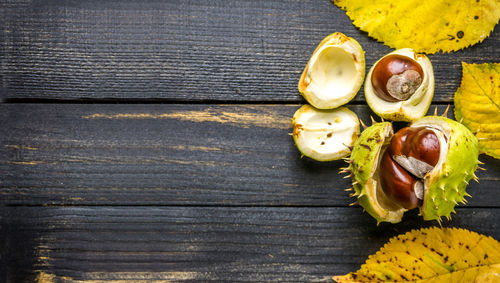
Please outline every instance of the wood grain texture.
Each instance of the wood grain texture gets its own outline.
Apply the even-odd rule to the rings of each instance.
[[[388,224],[376,225],[374,220],[366,214],[360,214],[360,208],[271,208],[185,207],[8,207],[2,225],[4,232],[6,249],[2,249],[1,260],[9,263],[0,280],[4,282],[34,282],[33,277],[38,276],[39,282],[76,282],[72,280],[127,280],[135,282],[157,279],[177,281],[223,281],[227,282],[246,281],[261,282],[268,281],[303,282],[322,281],[331,282],[330,276],[356,270],[368,256],[378,250],[389,238],[419,227],[426,227],[438,224],[430,222],[424,223],[415,213],[405,217],[405,222],[396,225]],[[500,239],[500,209],[461,209],[445,226],[466,228]]]
[[[16,1],[1,1],[0,49],[3,53],[0,58],[1,94],[2,98],[47,99],[98,99],[188,101],[271,101],[302,102],[296,86],[301,72],[318,42],[332,32],[339,31],[357,39],[365,50],[367,68],[391,49],[371,39],[364,33],[356,29],[342,10],[325,0],[299,0],[169,1],[113,1],[69,1]],[[497,61],[500,48],[500,32],[498,28],[483,43],[455,53],[430,55],[434,66],[436,81],[435,102],[450,102],[460,82],[462,61],[473,63]],[[354,101],[364,101],[362,90]]]
[[[291,117],[300,105],[146,105],[124,104],[113,105],[61,104],[0,104],[0,169],[3,173],[0,183],[0,198],[3,203],[38,205],[42,204],[131,205],[226,205],[343,206],[353,202],[343,190],[351,186],[349,180],[338,175],[339,167],[345,167],[344,161],[322,163],[301,157],[291,138]],[[498,189],[500,161],[482,155],[487,171],[477,171],[481,184],[472,181],[467,191],[473,196],[468,205],[478,207],[498,207]],[[370,112],[367,106],[350,106],[365,123],[369,121]],[[438,112],[443,114],[445,106],[440,106]]]
[[[317,43],[328,34],[339,31],[357,39],[365,50],[367,69],[391,49],[373,40],[353,26],[345,13],[328,1],[311,0],[155,1],[109,0],[103,1],[5,0],[0,3],[0,101],[17,102],[0,105],[0,282],[14,283],[21,282],[194,282],[279,281],[296,282],[331,281],[331,275],[353,271],[391,237],[413,229],[437,224],[423,221],[414,210],[406,214],[404,223],[375,225],[375,221],[358,206],[346,207],[352,201],[344,190],[350,182],[336,174],[344,162],[319,163],[300,156],[290,136],[292,115],[303,101],[296,89],[298,78]],[[473,196],[467,206],[459,206],[451,221],[444,221],[444,226],[462,227],[500,239],[498,192],[500,161],[481,155],[487,171],[477,171],[481,184],[471,183],[467,191]],[[500,48],[500,32],[498,28],[483,43],[459,52],[429,56],[434,66],[436,81],[435,101],[441,114],[460,83],[462,61],[473,63],[497,61]],[[182,104],[34,104],[18,103],[39,100],[51,102],[178,102]],[[350,106],[366,123],[373,114],[365,104],[362,90]],[[215,105],[225,101],[232,105]]]

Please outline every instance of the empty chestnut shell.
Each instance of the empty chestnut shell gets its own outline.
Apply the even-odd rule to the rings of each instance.
[[[409,99],[419,87],[422,83],[424,74],[421,66],[414,60],[406,56],[395,54],[391,54],[380,60],[375,66],[371,78],[371,82],[376,95],[382,99],[390,102],[403,101]]]

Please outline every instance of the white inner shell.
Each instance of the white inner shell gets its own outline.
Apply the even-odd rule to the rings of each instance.
[[[294,129],[296,143],[300,151],[305,155],[320,161],[326,161],[338,159],[347,155],[351,151],[348,147],[352,146],[359,133],[359,123],[358,118],[355,113],[344,107],[342,107],[332,110],[319,110],[307,105],[298,111],[294,117],[294,124],[297,130]]]
[[[357,80],[353,79],[356,75],[356,67],[351,53],[346,52],[344,49],[334,46],[324,46],[318,53],[318,54],[309,70],[308,77],[310,81],[309,90],[315,94],[319,100],[326,100],[338,98],[347,95],[352,92]]]
[[[302,94],[310,104],[319,109],[330,109],[338,107],[350,101],[356,95],[362,84],[365,72],[364,54],[359,44],[353,39],[347,40],[339,43],[337,38],[333,38],[331,42],[326,43],[313,53],[307,65],[307,71],[304,80],[307,87],[301,91]]]

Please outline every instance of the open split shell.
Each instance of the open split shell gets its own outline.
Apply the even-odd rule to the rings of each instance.
[[[465,197],[469,196],[465,190],[468,183],[472,178],[476,178],[474,172],[478,165],[478,140],[465,126],[448,118],[437,116],[428,116],[417,120],[409,127],[424,127],[434,130],[438,135],[441,149],[438,163],[423,177],[424,189],[423,202],[419,209],[424,220],[440,220],[443,216],[449,218],[457,202],[465,202]],[[381,186],[379,169],[381,157],[393,135],[393,128],[390,122],[375,123],[366,129],[356,141],[349,162],[349,167],[345,170],[351,172],[353,180],[354,195],[358,197],[358,203],[372,216],[379,222],[388,222],[395,223],[400,222],[406,209],[392,202]]]
[[[356,40],[341,33],[336,32],[323,39],[313,53],[302,74],[298,85],[298,89],[301,94],[310,104],[319,109],[330,109],[338,107],[352,100],[359,90],[362,84],[365,73],[365,61],[363,49]]]
[[[350,153],[350,150],[359,134],[359,121],[357,115],[345,107],[341,107],[333,110],[319,110],[309,105],[305,105],[296,111],[292,119],[293,131],[292,135],[297,147],[302,154],[318,161],[327,161],[336,160],[346,156]]]

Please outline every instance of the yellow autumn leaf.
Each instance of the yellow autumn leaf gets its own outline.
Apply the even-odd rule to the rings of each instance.
[[[461,1],[451,0],[425,0],[421,1],[401,0],[374,0],[370,1],[360,0],[332,0],[334,4],[345,10],[355,26],[366,32],[372,37],[393,48],[398,49],[411,46],[416,52],[435,53],[441,50],[447,52],[459,50],[483,41],[489,35],[500,18],[500,0],[465,0]]]
[[[361,266],[360,270],[341,276],[334,276],[333,279],[338,282],[422,282],[500,282],[500,243],[493,238],[463,229],[449,228],[434,228],[415,230],[393,238],[374,255],[369,256],[368,260]]]
[[[480,151],[496,158],[500,158],[500,63],[470,64],[462,62],[462,81],[460,86],[455,94],[454,100],[456,120],[460,121],[473,132],[477,132],[476,136],[479,141],[479,147]]]

